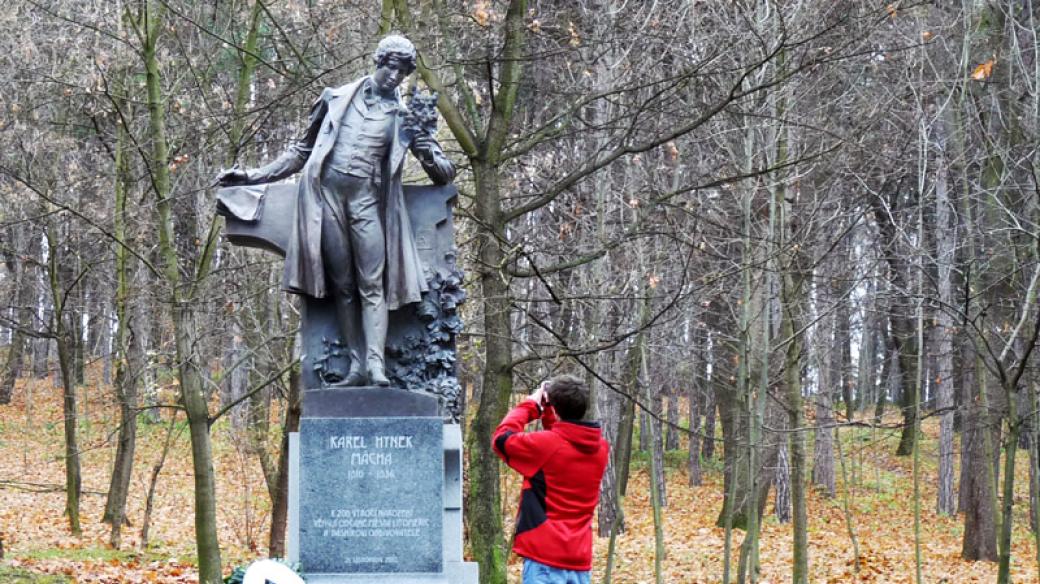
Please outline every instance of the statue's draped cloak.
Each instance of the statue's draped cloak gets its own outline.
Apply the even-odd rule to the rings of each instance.
[[[334,89],[325,89],[310,111],[308,129],[299,149],[303,154],[309,141],[313,144],[302,170],[298,188],[296,215],[286,254],[283,288],[290,292],[323,298],[329,294],[325,270],[353,269],[353,266],[326,266],[321,251],[322,223],[323,210],[326,205],[345,234],[348,220],[339,201],[331,199],[321,187],[322,168],[336,141],[340,125],[347,107],[368,77]],[[384,291],[388,309],[395,310],[406,304],[418,302],[427,287],[404,201],[402,171],[411,136],[402,130],[406,107],[397,97],[399,105],[393,124],[393,140],[383,164],[382,199],[380,208],[386,243],[386,259],[384,273]]]

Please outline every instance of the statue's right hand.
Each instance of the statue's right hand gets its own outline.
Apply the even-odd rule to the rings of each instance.
[[[248,184],[248,175],[245,170],[236,166],[229,169],[222,169],[218,174],[216,178],[216,183],[221,186],[232,186]]]

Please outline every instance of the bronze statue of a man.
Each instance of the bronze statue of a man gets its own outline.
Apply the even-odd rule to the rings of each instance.
[[[418,300],[427,287],[404,203],[401,174],[406,150],[410,150],[435,184],[449,184],[456,171],[434,138],[406,121],[409,114],[397,87],[416,67],[416,51],[410,40],[393,34],[380,42],[374,56],[375,73],[338,88],[326,88],[311,108],[306,133],[274,161],[259,168],[223,170],[216,179],[222,186],[245,185],[278,181],[302,170],[292,233],[286,253],[283,289],[317,298],[334,297],[339,324],[350,356],[350,368],[342,385],[390,385],[383,363],[389,311]]]

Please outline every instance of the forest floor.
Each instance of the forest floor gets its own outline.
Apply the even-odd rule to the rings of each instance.
[[[172,448],[158,478],[148,546],[142,550],[139,532],[152,468],[158,460],[168,433],[170,410],[163,413],[161,422],[141,423],[128,511],[131,524],[124,531],[124,550],[108,548],[108,526],[100,523],[114,449],[115,411],[109,389],[90,383],[81,394],[79,431],[83,468],[82,537],[71,537],[64,513],[64,472],[60,391],[47,381],[20,381],[12,405],[0,406],[0,540],[5,557],[0,563],[0,582],[25,583],[61,582],[100,583],[145,582],[172,583],[196,581],[192,514],[193,498],[190,447],[184,422],[174,425]],[[893,456],[899,436],[897,430],[841,429],[846,479],[837,465],[839,496],[829,500],[812,491],[808,502],[811,582],[913,583],[914,579],[912,458]],[[722,479],[719,459],[706,461],[704,485],[690,488],[685,470],[686,452],[677,449],[666,455],[667,505],[663,515],[667,554],[663,562],[665,583],[715,583],[721,580],[725,530],[714,525],[722,503]],[[219,525],[225,571],[265,555],[270,504],[257,458],[225,419],[213,427]],[[963,519],[938,516],[934,511],[938,424],[935,418],[925,421],[921,455],[921,547],[924,581],[931,583],[993,582],[996,575],[996,564],[960,560]],[[650,508],[646,457],[637,455],[625,505],[627,531],[618,538],[613,581],[625,584],[654,582],[654,527]],[[1036,554],[1028,524],[1028,456],[1019,451],[1016,476],[1012,574],[1015,583],[1037,582]],[[776,521],[771,496],[761,540],[762,584],[790,581],[791,525]],[[504,516],[513,517],[520,483],[511,472],[503,477]],[[601,583],[606,560],[607,538],[596,539],[593,581]],[[850,521],[858,543],[861,567],[857,573],[843,502],[847,491]],[[519,583],[520,560],[512,556],[509,583]],[[734,531],[734,556],[743,532]]]

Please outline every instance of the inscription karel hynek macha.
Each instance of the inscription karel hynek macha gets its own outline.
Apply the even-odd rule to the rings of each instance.
[[[352,435],[331,435],[326,446],[331,450],[350,450],[349,464],[353,467],[373,466],[378,467],[388,467],[394,464],[393,451],[414,448],[412,435],[380,435],[374,436]],[[392,479],[396,477],[392,469],[375,469],[374,476],[381,479]],[[364,469],[352,469],[347,472],[347,479],[360,479],[366,476]]]

